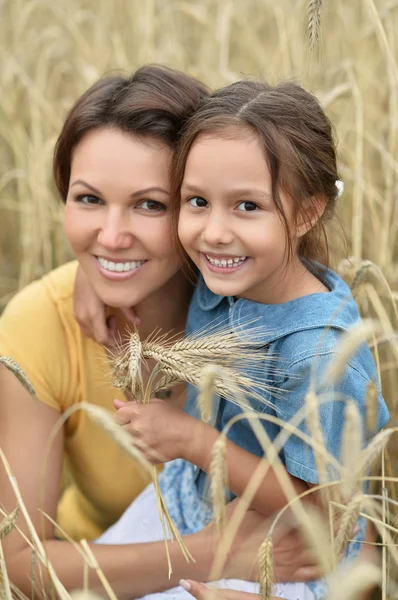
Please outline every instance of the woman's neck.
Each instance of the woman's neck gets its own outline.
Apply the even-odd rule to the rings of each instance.
[[[155,330],[160,330],[164,333],[171,332],[175,333],[184,332],[188,310],[194,287],[190,284],[180,270],[176,275],[161,288],[136,306],[132,307],[140,321],[140,323],[137,328],[141,339],[144,339]],[[119,309],[116,314],[117,322],[117,335],[123,339],[128,331],[132,329],[132,325],[127,320]]]

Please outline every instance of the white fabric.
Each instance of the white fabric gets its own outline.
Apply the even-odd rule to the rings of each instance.
[[[107,544],[128,544],[161,541],[163,537],[163,532],[159,516],[154,486],[150,484],[127,509],[118,521],[96,540],[96,543]],[[303,583],[275,584],[274,596],[290,600],[314,600],[315,597],[309,588]],[[258,584],[236,579],[223,579],[211,585],[220,588],[249,592],[259,594]],[[192,600],[192,596],[181,587],[176,587],[160,593],[150,594],[144,597],[144,600]]]

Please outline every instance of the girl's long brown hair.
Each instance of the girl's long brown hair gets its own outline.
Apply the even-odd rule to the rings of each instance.
[[[312,224],[307,233],[301,238],[298,250],[299,255],[307,259],[318,261],[321,265],[328,266],[329,256],[325,222],[333,213],[338,194],[336,182],[339,178],[336,163],[336,154],[331,124],[316,98],[295,82],[283,82],[274,87],[264,82],[240,81],[217,91],[203,101],[199,108],[189,121],[174,156],[172,171],[172,194],[173,234],[176,239],[180,201],[180,191],[188,155],[196,139],[201,135],[240,136],[244,130],[254,132],[260,139],[271,175],[273,199],[287,234],[287,258],[292,254],[292,239],[280,194],[281,189],[293,201],[295,219],[299,217]],[[325,208],[322,215],[313,225],[314,210],[319,214],[319,201]]]

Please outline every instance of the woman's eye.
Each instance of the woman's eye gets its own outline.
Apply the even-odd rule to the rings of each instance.
[[[163,211],[167,208],[166,207],[163,203],[153,200],[145,200],[138,205],[138,207],[151,212],[159,212]]]
[[[193,197],[189,199],[189,202],[193,207],[198,208],[203,208],[207,207],[208,203],[207,202],[204,198],[200,197]]]
[[[77,197],[77,201],[83,204],[90,205],[94,205],[98,204],[102,202],[98,197],[92,195],[86,194],[82,194]]]
[[[241,202],[238,206],[238,210],[248,212],[252,212],[257,210],[258,208],[257,204],[256,204],[253,202],[247,201],[243,201],[245,202]]]

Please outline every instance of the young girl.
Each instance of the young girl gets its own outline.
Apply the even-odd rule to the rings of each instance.
[[[339,382],[333,386],[322,381],[326,370],[335,357],[340,337],[360,320],[358,311],[349,289],[336,273],[327,268],[328,258],[324,222],[332,214],[338,195],[336,158],[331,126],[316,99],[295,83],[283,83],[275,87],[262,83],[243,81],[220,90],[211,96],[191,119],[175,156],[172,180],[179,239],[186,253],[202,274],[191,303],[187,327],[188,333],[220,323],[229,325],[240,335],[249,335],[248,322],[263,327],[262,344],[265,352],[278,357],[278,370],[270,370],[265,361],[263,376],[279,393],[265,396],[274,406],[261,406],[263,412],[289,422],[302,407],[311,383],[315,391],[330,398],[319,406],[320,419],[327,450],[338,459],[345,414],[345,399],[353,399],[364,418],[366,389],[370,381],[377,379],[375,365],[365,343],[349,361]],[[221,397],[216,406],[215,428],[200,421],[196,404],[197,391],[190,386],[185,413],[172,408],[165,402],[157,400],[146,406],[116,402],[116,420],[169,461],[160,479],[166,502],[172,517],[183,534],[199,530],[211,517],[211,510],[206,501],[206,486],[212,447],[220,431],[241,409]],[[233,495],[241,496],[264,452],[246,419],[231,427],[227,449],[228,485]],[[312,450],[293,434],[283,446],[280,456],[298,493],[320,481]],[[287,502],[274,469],[270,469],[253,499],[252,507],[270,516]],[[101,539],[116,541],[121,534],[127,541],[140,515],[139,498],[118,524]],[[305,585],[277,588],[274,594],[290,599],[321,597],[325,592],[321,584],[314,582],[309,587]],[[377,431],[386,424],[389,412],[379,394]],[[263,420],[264,429],[273,441],[281,428]],[[254,584],[240,583],[240,589],[256,591]],[[351,544],[347,554],[354,555],[359,544]],[[363,526],[356,539],[363,540]]]

